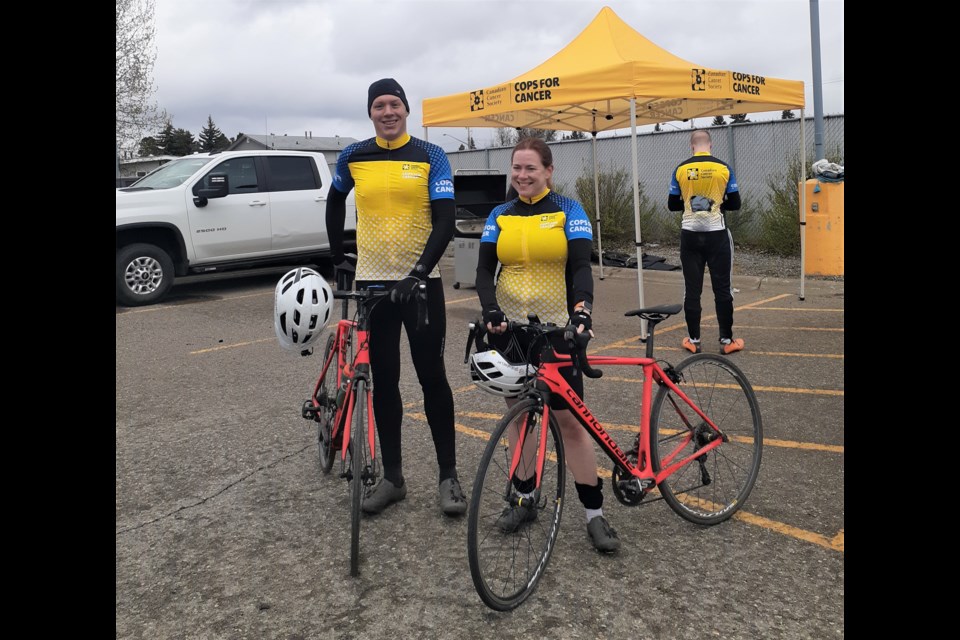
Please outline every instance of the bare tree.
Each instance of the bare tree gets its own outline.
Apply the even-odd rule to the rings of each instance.
[[[159,111],[152,99],[155,90],[152,75],[156,54],[154,39],[155,34],[154,17],[155,0],[116,0],[116,140],[118,153],[137,151],[142,132],[158,130],[168,118],[165,113]]]
[[[493,140],[493,145],[496,147],[511,147],[515,145],[518,139],[516,135],[516,130],[512,128],[502,127],[496,129]]]

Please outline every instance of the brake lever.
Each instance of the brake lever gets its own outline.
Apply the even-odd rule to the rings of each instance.
[[[426,283],[422,282],[418,285],[416,293],[418,312],[418,316],[417,323],[418,329],[429,325],[429,319],[427,305]]]

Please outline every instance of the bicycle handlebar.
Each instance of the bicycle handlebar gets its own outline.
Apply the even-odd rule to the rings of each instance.
[[[559,333],[563,333],[563,339],[570,351],[571,361],[575,370],[581,370],[585,376],[593,379],[600,378],[603,374],[602,370],[596,369],[590,366],[585,349],[591,337],[588,333],[576,333],[571,327],[561,326],[551,323],[541,323],[535,314],[529,314],[527,323],[512,321],[507,321],[507,332],[514,331],[531,331],[538,337],[545,337]],[[481,339],[489,332],[482,320],[478,320],[468,323],[470,330],[467,340],[464,361],[465,365],[469,359],[471,342],[475,342],[478,351],[481,347]]]
[[[370,308],[382,298],[390,294],[390,289],[386,288],[380,288],[380,287],[357,290],[342,290],[338,289],[333,291],[334,299],[352,300],[366,304]],[[429,325],[429,319],[427,305],[426,283],[421,283],[414,294],[418,309],[417,322],[417,331]]]

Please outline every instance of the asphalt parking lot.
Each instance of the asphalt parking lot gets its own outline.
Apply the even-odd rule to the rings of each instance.
[[[844,636],[844,283],[807,278],[804,301],[799,299],[799,281],[735,276],[735,333],[746,340],[746,350],[731,356],[751,380],[761,406],[766,440],[758,483],[739,513],[723,524],[703,529],[680,518],[662,501],[629,508],[618,503],[607,485],[603,510],[624,541],[621,553],[609,557],[594,552],[586,535],[582,509],[574,500],[565,511],[555,552],[536,593],[516,611],[500,614],[485,607],[474,590],[466,556],[466,519],[447,519],[438,511],[435,455],[422,407],[422,393],[406,353],[403,380],[406,501],[364,520],[361,536],[361,574],[349,577],[349,493],[345,481],[318,471],[314,424],[300,418],[300,405],[311,391],[320,357],[303,358],[279,348],[272,327],[273,287],[285,268],[188,279],[176,285],[163,305],[116,309],[116,638],[608,638],[827,638]],[[460,478],[468,494],[491,427],[503,411],[503,402],[472,387],[463,358],[468,322],[477,315],[476,293],[471,287],[454,288],[450,255],[442,262],[448,315],[446,366],[455,397]],[[638,321],[622,314],[638,306],[637,271],[605,267],[603,280],[596,279],[595,337],[589,352],[606,355],[642,355]],[[621,443],[631,443],[639,408],[639,375],[629,368],[586,382],[586,403]],[[681,273],[643,271],[645,305],[681,302]],[[657,356],[675,362],[682,358],[683,317],[674,317],[658,326]],[[707,289],[704,316],[704,348],[715,349],[716,330]],[[597,452],[599,473],[609,479],[611,463]]]

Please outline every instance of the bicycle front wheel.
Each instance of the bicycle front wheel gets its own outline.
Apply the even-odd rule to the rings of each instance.
[[[348,446],[350,454],[351,524],[350,576],[357,576],[359,572],[360,528],[362,513],[362,502],[368,489],[375,481],[372,456],[368,444],[368,410],[369,392],[366,381],[360,379],[356,384],[350,439]]]
[[[468,519],[468,558],[473,581],[481,600],[494,610],[505,611],[515,608],[533,593],[547,566],[558,534],[562,509],[565,479],[564,454],[559,428],[551,413],[548,425],[544,423],[542,411],[536,399],[525,399],[513,406],[500,421],[491,435],[480,463],[471,496]],[[537,463],[537,448],[543,436],[546,444],[541,468]],[[521,452],[516,470],[511,478],[512,453],[519,448]],[[539,474],[540,484],[536,488],[536,479]]]
[[[332,362],[319,383],[315,398],[317,406],[316,410],[317,432],[320,469],[324,475],[328,474],[332,468],[338,447],[332,441],[333,422],[336,411],[336,393],[338,388],[336,382],[338,362],[334,353]],[[334,349],[335,341],[334,335],[330,335],[324,348],[321,363],[326,363]]]
[[[666,502],[677,514],[696,524],[713,525],[728,519],[740,508],[754,486],[760,468],[763,434],[760,410],[752,387],[743,372],[727,358],[719,355],[701,353],[687,358],[674,368],[681,378],[678,386],[713,422],[722,434],[723,441],[718,447],[690,461],[661,482],[658,487]],[[665,386],[661,386],[652,405],[650,426],[653,470],[657,472],[695,453],[716,438],[716,432],[680,398]]]

